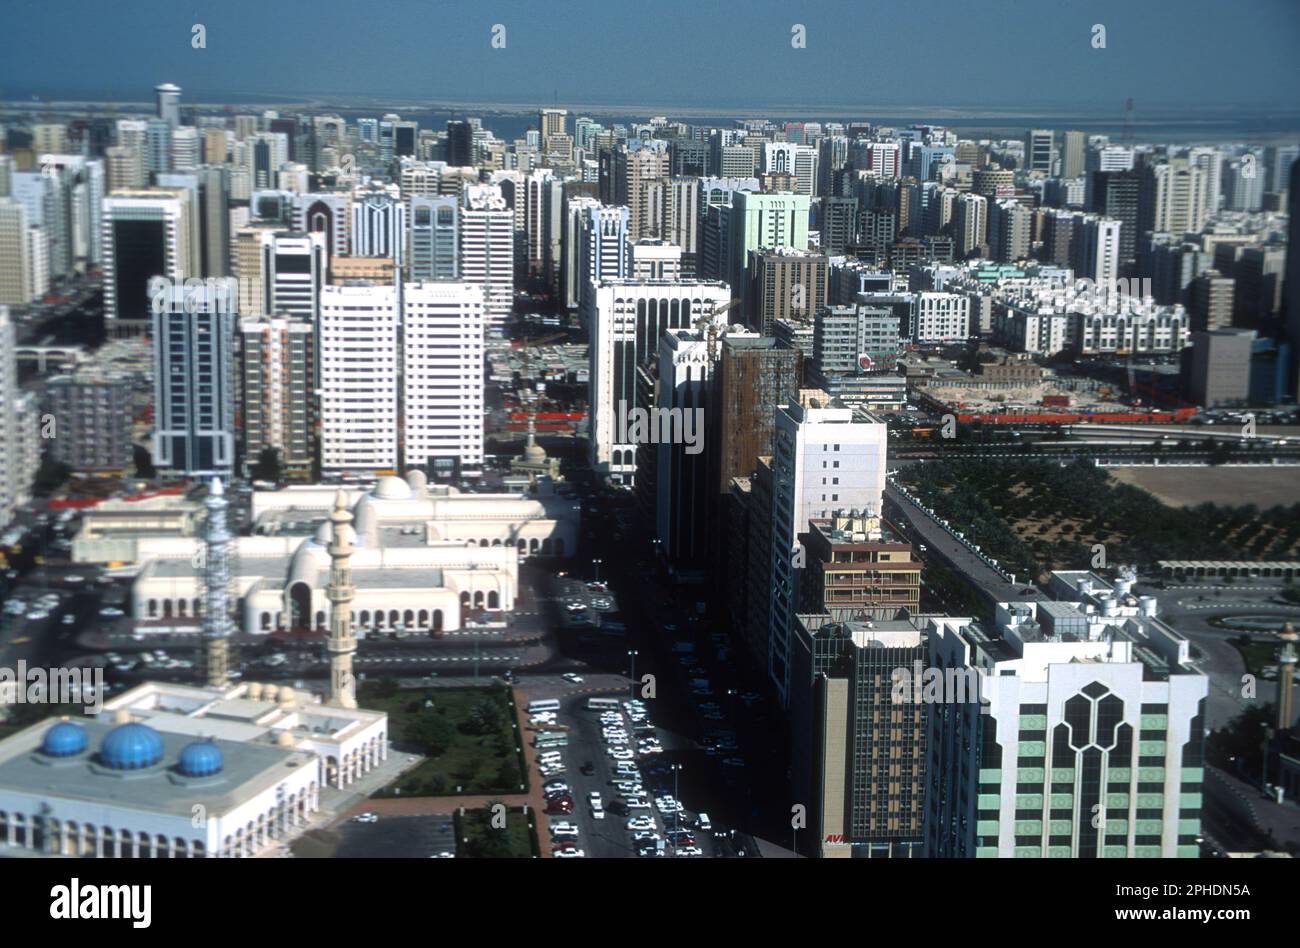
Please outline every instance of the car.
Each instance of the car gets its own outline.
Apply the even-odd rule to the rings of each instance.
[[[595,767],[593,763],[589,761],[582,764],[579,771],[585,776],[592,776],[595,772]]]
[[[544,792],[560,791],[567,792],[570,788],[566,781],[558,780],[552,780],[543,785]]]
[[[665,851],[654,845],[646,845],[638,848],[637,852],[639,857],[645,857],[649,858],[658,857],[663,857],[666,855]]]
[[[554,839],[576,839],[580,835],[577,826],[573,824],[565,822],[552,823],[550,829],[551,834]]]
[[[552,854],[554,858],[585,858],[585,850],[570,846],[563,846],[554,850]]]
[[[364,812],[353,817],[351,821],[355,823],[366,824],[370,824],[377,823],[379,819],[378,815],[372,812]]]
[[[43,610],[34,610],[26,614],[26,619],[30,621],[42,621],[49,618],[50,612]]]
[[[650,809],[650,804],[644,797],[636,795],[631,795],[623,799],[629,809]]]
[[[65,614],[61,620],[61,624],[68,626],[75,624],[77,618],[72,614]]]
[[[657,843],[660,838],[659,834],[653,831],[637,831],[633,836],[634,843]]]
[[[625,826],[628,831],[650,831],[654,830],[655,826],[654,820],[648,816],[636,816],[627,820]]]
[[[620,747],[611,747],[607,752],[610,757],[617,761],[633,761],[636,755],[630,750]]]
[[[679,857],[702,857],[704,854],[702,849],[697,846],[676,847],[674,851],[674,856]]]
[[[99,616],[106,618],[112,618],[121,617],[125,615],[124,611],[115,607],[104,607],[99,610]]]
[[[640,792],[641,785],[639,781],[633,780],[614,780],[609,783],[621,792],[629,794],[635,794]]]
[[[570,683],[577,684],[583,683],[584,679],[575,673],[570,672],[568,673],[564,673],[561,677]]]
[[[568,815],[573,812],[574,806],[572,798],[567,796],[549,799],[545,812],[552,815]]]

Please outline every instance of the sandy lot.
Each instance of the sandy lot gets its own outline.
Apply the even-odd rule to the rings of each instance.
[[[1193,506],[1207,502],[1223,505],[1241,505],[1252,503],[1262,510],[1281,504],[1285,506],[1300,502],[1300,467],[1260,468],[1227,467],[1130,467],[1109,469],[1109,473],[1118,481],[1142,488],[1169,506]]]

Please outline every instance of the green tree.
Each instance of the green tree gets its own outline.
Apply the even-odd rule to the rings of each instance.
[[[136,477],[147,480],[156,478],[156,470],[152,461],[151,454],[148,449],[136,443],[133,447],[133,461]]]
[[[34,479],[33,486],[35,492],[44,495],[51,493],[68,480],[72,473],[72,469],[69,465],[54,458],[47,452],[43,457]]]

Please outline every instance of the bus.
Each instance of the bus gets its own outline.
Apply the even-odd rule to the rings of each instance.
[[[548,711],[554,711],[558,712],[560,709],[560,703],[558,699],[541,699],[528,702],[527,711],[531,714]]]
[[[566,732],[544,731],[539,733],[534,737],[533,746],[538,750],[544,749],[566,747],[568,744],[568,736]]]
[[[588,711],[596,711],[619,710],[622,708],[619,699],[592,697],[587,700],[586,707]]]

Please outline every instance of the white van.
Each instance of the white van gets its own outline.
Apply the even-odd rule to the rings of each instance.
[[[560,709],[560,703],[558,699],[542,699],[529,702],[526,710],[531,714],[535,714],[539,712],[553,711],[558,712]]]

